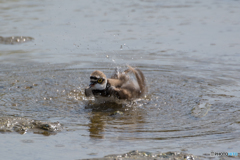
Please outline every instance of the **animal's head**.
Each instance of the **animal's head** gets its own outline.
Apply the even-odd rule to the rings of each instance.
[[[90,76],[90,83],[89,87],[93,90],[102,90],[106,89],[107,81],[106,75],[102,72],[97,70],[98,71],[94,71]]]

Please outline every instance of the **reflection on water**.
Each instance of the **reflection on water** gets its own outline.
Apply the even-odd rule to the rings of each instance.
[[[138,123],[145,123],[143,119],[143,116],[141,116],[141,109],[137,108],[137,104],[131,104],[126,105],[111,103],[107,103],[105,104],[95,104],[88,106],[86,106],[86,109],[90,109],[91,110],[89,119],[90,119],[89,127],[90,137],[93,138],[106,138],[104,137],[106,130],[106,128],[109,129],[109,127],[113,128],[114,130],[121,129],[125,126],[132,126],[137,124]]]

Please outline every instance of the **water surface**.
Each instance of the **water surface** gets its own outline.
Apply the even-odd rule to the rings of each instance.
[[[46,136],[29,131],[22,135],[15,132],[1,134],[0,143],[1,155],[6,159],[66,159],[99,158],[112,154],[122,154],[134,150],[156,153],[161,152],[176,151],[189,153],[201,159],[208,159],[211,151],[220,152],[236,152],[240,151],[239,134],[239,108],[240,88],[239,84],[240,58],[239,54],[240,46],[240,5],[239,1],[184,1],[140,1],[136,0],[127,2],[103,1],[36,1],[21,0],[17,1],[0,1],[1,26],[0,37],[6,37],[19,36],[32,37],[32,41],[19,44],[0,44],[0,117],[20,117],[47,122],[60,122],[64,128],[59,132]],[[102,70],[109,77],[117,66],[124,70],[127,63],[142,70],[147,79],[149,90],[145,98],[131,105],[101,104],[95,104],[93,100],[85,98],[83,91],[88,86],[90,73],[97,69]]]

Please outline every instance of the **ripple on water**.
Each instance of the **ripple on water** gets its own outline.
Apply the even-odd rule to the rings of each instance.
[[[209,90],[215,87],[213,86],[209,87],[209,83],[213,83],[210,79],[191,77],[155,70],[146,72],[144,66],[142,69],[146,76],[149,90],[145,98],[130,104],[117,104],[113,103],[103,104],[97,104],[91,99],[86,99],[83,90],[89,82],[89,71],[76,68],[67,69],[67,65],[49,65],[46,67],[37,64],[31,65],[30,70],[28,64],[25,66],[14,66],[1,65],[1,85],[0,102],[2,109],[0,112],[1,117],[6,116],[26,117],[35,120],[58,122],[64,125],[64,132],[77,132],[94,140],[99,139],[103,139],[103,146],[108,147],[108,142],[116,142],[128,149],[127,143],[132,142],[129,148],[138,147],[138,144],[144,144],[145,150],[164,150],[192,148],[200,148],[206,145],[219,144],[236,139],[239,128],[237,101],[233,101],[230,103],[222,103],[221,98],[231,99],[235,97],[220,94],[212,94]],[[103,68],[103,71],[110,75],[113,72]],[[61,147],[68,144],[61,143]]]

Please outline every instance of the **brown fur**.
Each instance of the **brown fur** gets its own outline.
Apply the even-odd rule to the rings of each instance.
[[[94,71],[91,75],[92,76],[98,76],[106,79],[106,75],[102,72],[98,70]]]
[[[111,94],[112,94],[118,98],[121,99],[126,99],[139,98],[145,94],[147,90],[145,78],[142,72],[138,69],[134,69],[133,67],[129,66],[127,67],[129,68],[122,73],[115,73],[114,76],[111,77],[111,79],[107,79],[108,82],[111,86]],[[93,76],[98,76],[104,78],[106,78],[106,76],[103,72],[99,71],[95,71],[90,75]],[[133,73],[136,78],[139,88],[138,87],[136,88],[135,84],[129,78],[129,73]]]
[[[108,82],[112,85],[110,86],[115,86],[115,88],[113,92],[118,92],[116,93],[119,99],[127,99],[138,98],[144,95],[147,90],[144,74],[138,69],[134,69],[133,67],[129,66],[128,65],[128,69],[123,72],[125,73],[121,73],[117,75],[112,76],[116,79],[108,79]],[[129,81],[129,77],[128,74],[132,72],[134,74],[137,80],[137,82],[139,86],[139,88],[135,88],[135,86],[133,82],[131,81]],[[129,85],[125,85],[128,80]]]

